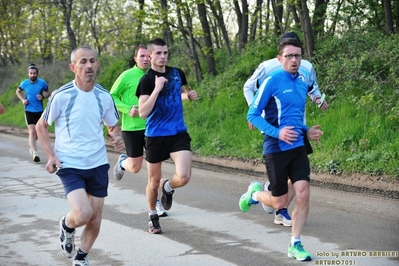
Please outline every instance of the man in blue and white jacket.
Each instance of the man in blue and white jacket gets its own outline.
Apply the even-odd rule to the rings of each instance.
[[[248,211],[251,206],[261,202],[265,205],[278,209],[283,208],[288,202],[289,189],[293,189],[295,194],[295,204],[292,215],[292,233],[291,242],[288,247],[288,256],[301,261],[311,260],[311,256],[302,246],[300,237],[306,222],[309,210],[310,180],[310,165],[304,142],[304,136],[319,143],[319,138],[323,133],[319,125],[308,128],[304,122],[306,98],[308,91],[308,87],[300,78],[299,68],[301,63],[302,51],[301,43],[296,39],[291,38],[281,41],[278,47],[278,59],[282,66],[282,69],[274,72],[261,84],[250,107],[247,116],[248,121],[265,134],[263,153],[270,182],[269,191],[264,191],[261,184],[256,180],[249,185],[247,192],[242,195],[239,202],[240,209],[244,212]],[[292,187],[288,187],[287,176],[292,181]],[[261,117],[264,111],[265,117]]]

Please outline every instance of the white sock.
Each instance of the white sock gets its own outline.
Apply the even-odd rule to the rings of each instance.
[[[301,242],[300,238],[298,237],[299,238],[293,237],[291,237],[291,246],[295,245],[294,244],[294,243],[299,242]]]
[[[259,200],[257,198],[258,191],[257,191],[253,193],[252,196],[252,200],[256,201],[257,203]]]
[[[149,215],[153,215],[157,214],[157,211],[155,210],[151,211],[150,209],[149,211]]]
[[[168,193],[172,191],[173,190],[170,186],[170,181],[167,181],[164,185],[164,190]]]

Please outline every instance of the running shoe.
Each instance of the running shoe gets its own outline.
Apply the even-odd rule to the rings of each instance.
[[[262,203],[262,208],[263,206],[264,211],[270,214],[274,213],[275,209],[272,207],[270,207]],[[271,182],[267,181],[263,184],[263,191],[269,191],[269,188],[268,190],[270,183]]]
[[[168,180],[163,178],[161,180],[162,194],[161,199],[161,203],[162,207],[166,210],[168,210],[171,208],[173,200],[173,196],[174,190],[173,190],[170,192],[166,192],[164,188],[165,184]]]
[[[60,238],[59,236],[60,242],[60,247],[62,252],[66,257],[71,258],[75,250],[74,237],[75,231],[71,232],[73,233],[68,233],[63,227],[63,221],[65,220],[65,216],[62,216],[59,222],[60,232]]]
[[[161,201],[158,199],[156,203],[156,207],[157,213],[159,217],[165,217],[169,215],[167,213],[162,206]]]
[[[40,159],[37,154],[37,151],[34,151],[30,150],[30,155],[31,153],[34,162],[40,162]]]
[[[118,181],[122,179],[123,176],[125,171],[121,168],[121,161],[127,159],[127,155],[125,154],[121,154],[119,157],[117,162],[113,169],[114,177]]]
[[[288,249],[288,254],[287,254],[289,258],[293,258],[299,261],[308,261],[312,260],[311,255],[310,253],[304,250],[303,246],[300,241],[296,241],[293,246],[289,246]]]
[[[292,225],[292,221],[290,216],[286,208],[283,208],[283,209],[276,211],[274,222],[275,224],[279,225],[283,225],[287,227],[291,227]]]
[[[241,211],[246,212],[250,209],[250,207],[259,203],[259,201],[254,201],[252,198],[252,194],[257,191],[262,191],[262,187],[260,183],[257,181],[253,181],[249,186],[247,192],[242,195],[239,202],[239,206],[241,210]]]
[[[152,234],[161,234],[162,232],[162,231],[161,227],[159,223],[159,218],[157,214],[153,214],[155,215],[149,215],[149,232]]]
[[[72,266],[90,266],[90,265],[89,261],[87,257],[86,257],[82,260],[74,260]]]

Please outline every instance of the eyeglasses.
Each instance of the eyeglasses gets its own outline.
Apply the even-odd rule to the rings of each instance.
[[[295,59],[301,59],[302,57],[302,55],[300,54],[289,54],[285,55],[281,55],[284,57],[288,59],[288,60],[292,60],[295,56]]]

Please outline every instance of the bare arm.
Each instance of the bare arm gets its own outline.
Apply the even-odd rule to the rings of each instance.
[[[160,77],[156,76],[155,81],[155,87],[151,95],[141,95],[139,98],[139,114],[142,119],[146,119],[151,112],[154,106],[158,96],[164,85],[164,84],[169,81],[164,77]]]
[[[121,129],[120,129],[119,125],[116,125],[112,126],[107,126],[108,132],[108,136],[110,139],[112,144],[117,151],[121,151],[125,148],[124,145],[122,137]]]
[[[49,173],[53,173],[56,172],[57,168],[62,168],[62,164],[56,156],[53,148],[51,144],[50,139],[48,132],[48,123],[44,120],[41,117],[36,125],[36,129],[39,141],[48,158],[48,161],[46,165],[46,169]]]
[[[21,89],[18,87],[16,91],[16,94],[17,96],[21,101],[24,105],[27,105],[28,104],[28,100],[24,98],[24,96]]]

